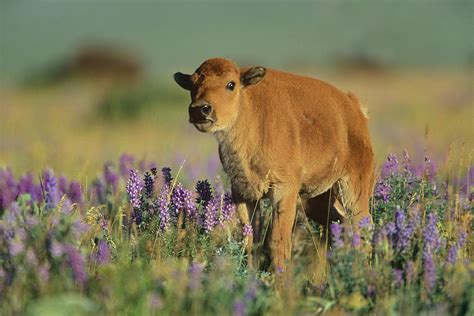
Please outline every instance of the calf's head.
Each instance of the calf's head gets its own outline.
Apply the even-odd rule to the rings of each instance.
[[[219,58],[214,58],[206,61],[191,75],[178,72],[174,74],[175,81],[183,88],[191,92],[191,103],[189,106],[189,122],[195,125],[198,130],[202,132],[214,132],[224,130],[232,126],[239,112],[245,93],[245,88],[251,85],[254,85],[264,78],[266,70],[262,67],[254,67],[244,70],[240,70],[236,64],[231,61]]]

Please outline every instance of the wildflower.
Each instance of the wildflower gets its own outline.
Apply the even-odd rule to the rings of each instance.
[[[225,193],[223,197],[222,206],[222,223],[228,222],[234,217],[236,208],[229,193]]]
[[[103,180],[101,179],[96,179],[92,184],[92,190],[91,195],[95,197],[98,203],[102,204],[106,202],[106,197],[105,184]]]
[[[426,289],[430,292],[432,292],[431,291],[435,285],[436,281],[436,268],[431,251],[427,251],[423,254],[424,276],[424,280]]]
[[[61,257],[64,253],[64,247],[62,244],[55,240],[54,240],[51,242],[50,249],[51,256],[56,258]]]
[[[447,265],[454,265],[456,262],[458,256],[458,252],[460,248],[462,248],[465,242],[467,237],[467,233],[465,231],[461,233],[459,238],[457,242],[448,249],[448,252],[446,261]]]
[[[81,220],[76,220],[72,225],[71,229],[73,234],[75,238],[79,238],[84,234],[89,231],[90,227],[88,224]]]
[[[18,185],[19,190],[19,194],[26,194],[26,193],[30,194],[32,200],[36,202],[40,202],[42,198],[41,193],[41,188],[34,183],[33,177],[30,172],[20,178]]]
[[[332,223],[330,226],[331,231],[334,244],[337,246],[335,247],[339,247],[343,246],[344,243],[341,237],[342,235],[342,227],[340,224],[336,223]]]
[[[399,269],[393,269],[393,274],[395,286],[399,287],[403,285],[403,271]]]
[[[66,194],[67,194],[67,178],[63,175],[59,177],[58,181],[58,185],[59,195],[60,197]]]
[[[428,216],[428,222],[425,228],[423,236],[424,238],[424,248],[425,250],[436,251],[438,250],[441,244],[441,242],[436,224],[437,224],[437,219],[435,214],[431,212]]]
[[[383,178],[390,176],[396,175],[398,171],[398,161],[396,155],[392,153],[390,153],[387,158],[387,161],[382,165],[382,169],[381,174]]]
[[[218,201],[215,200],[217,199],[212,199],[207,205],[205,209],[204,214],[203,227],[206,232],[210,232],[217,224],[218,220],[218,215],[219,205]]]
[[[198,263],[193,262],[190,267],[188,271],[189,279],[189,288],[193,290],[194,289],[198,289],[201,283],[202,277],[202,273],[204,269],[204,266]]]
[[[242,228],[242,234],[245,238],[246,237],[253,235],[253,229],[251,225],[249,224],[244,224]]]
[[[106,241],[100,240],[97,245],[97,249],[94,256],[94,260],[97,264],[102,265],[106,264],[110,262],[111,254],[110,248]]]
[[[8,208],[10,204],[16,200],[18,193],[18,187],[16,183],[11,170],[9,169],[0,169],[0,209],[4,210],[4,209]]]
[[[129,179],[128,178],[126,189],[130,199],[131,204],[134,209],[140,209],[141,205],[141,184],[138,177],[137,171],[133,169],[131,169]]]
[[[423,248],[423,253],[422,257],[423,261],[425,286],[428,291],[431,291],[435,284],[436,280],[436,266],[434,261],[433,254],[440,248],[441,242],[436,225],[437,221],[436,215],[433,213],[428,214],[428,222],[426,226],[423,235],[424,241]]]
[[[171,182],[173,179],[171,173],[171,168],[167,167],[163,167],[165,168],[162,168],[162,173],[165,184],[171,184]]]
[[[381,198],[382,198],[383,202],[386,203],[389,201],[391,190],[391,188],[389,184],[383,181],[378,181],[380,182],[377,182],[375,190],[375,196]]]
[[[126,154],[122,154],[119,159],[119,166],[120,172],[122,177],[125,178],[129,175],[131,169],[135,161],[135,159],[132,155]]]
[[[194,219],[196,216],[196,208],[192,198],[192,192],[184,188],[180,182],[175,187],[172,194],[171,201],[177,213],[181,210],[185,212],[186,216],[190,219]]]
[[[60,199],[59,193],[57,185],[57,181],[52,170],[48,169],[44,171],[43,176],[44,181],[43,185],[44,185],[46,207],[51,209],[56,207]]]
[[[362,218],[359,223],[359,228],[362,230],[370,228],[371,224],[371,220],[370,216],[365,216],[367,217]]]
[[[403,211],[399,208],[398,207],[395,213],[395,228],[396,232],[394,238],[395,236],[396,249],[400,252],[405,252],[408,247],[410,243],[411,233],[407,228],[406,224],[405,213],[404,211]]]
[[[196,192],[198,193],[198,197],[196,199],[196,203],[201,204],[202,204],[204,208],[206,207],[209,202],[213,197],[211,186],[208,180],[201,180],[196,183]]]
[[[144,181],[145,197],[148,198],[152,198],[154,190],[154,180],[151,173],[150,172],[146,172],[144,176]],[[155,171],[156,173],[156,168]]]
[[[359,233],[355,232],[353,232],[352,241],[352,246],[355,248],[359,248],[361,244],[361,238]]]
[[[72,202],[75,203],[82,203],[83,201],[83,195],[81,189],[81,187],[79,183],[75,181],[71,181],[69,185],[68,195]]]
[[[243,316],[247,313],[245,311],[246,309],[245,302],[241,299],[239,298],[235,300],[233,307],[233,316]]]
[[[107,185],[107,186],[111,188],[114,193],[117,191],[118,185],[118,178],[117,174],[113,171],[112,167],[112,163],[109,162],[104,165],[104,178]]]
[[[169,197],[170,191],[170,187],[166,184],[164,184],[159,195],[157,199],[156,206],[158,210],[158,214],[160,222],[160,227],[162,231],[167,229],[170,223],[171,218],[169,208],[170,210],[170,201]]]
[[[64,245],[64,250],[67,256],[68,260],[73,272],[75,279],[78,284],[83,285],[87,280],[87,274],[85,268],[85,264],[84,259],[82,255],[77,248],[69,244]]]

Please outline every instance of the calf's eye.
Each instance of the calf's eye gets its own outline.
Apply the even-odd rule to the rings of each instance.
[[[235,87],[235,82],[233,81],[231,81],[227,83],[226,87],[228,90],[233,91]]]

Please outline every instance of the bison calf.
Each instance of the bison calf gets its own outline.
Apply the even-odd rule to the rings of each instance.
[[[174,74],[175,81],[183,88],[190,91],[189,121],[200,131],[213,133],[217,137],[221,162],[231,181],[232,193],[240,214],[244,214],[244,221],[248,221],[259,200],[264,197],[269,197],[274,206],[268,243],[273,270],[284,272],[291,257],[291,237],[299,199],[309,216],[325,224],[331,218],[345,218],[356,224],[361,218],[369,215],[369,198],[372,192],[374,159],[368,127],[368,118],[356,97],[342,92],[331,85],[319,80],[261,67],[240,68],[232,61],[215,58],[206,61],[191,75],[179,73]],[[256,238],[259,230],[253,222]]]

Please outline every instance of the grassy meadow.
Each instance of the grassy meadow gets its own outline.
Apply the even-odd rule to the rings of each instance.
[[[274,290],[275,276],[269,272],[247,269],[244,248],[253,231],[248,227],[242,228],[237,218],[217,156],[217,145],[212,136],[197,132],[187,121],[188,95],[175,86],[170,76],[159,81],[138,81],[131,84],[75,78],[60,83],[4,86],[1,91],[0,196],[0,302],[2,314],[55,315],[118,314],[129,315],[225,315],[314,314],[337,315],[364,314],[387,315],[468,315],[474,312],[474,288],[472,180],[473,114],[471,81],[468,73],[449,71],[418,71],[399,70],[383,73],[314,71],[313,75],[357,94],[371,111],[371,131],[378,161],[378,178],[371,205],[374,223],[360,222],[360,235],[342,224],[334,223],[326,230],[299,213],[294,230],[294,244],[291,272],[283,292]],[[267,217],[273,212],[264,199],[259,206]]]

